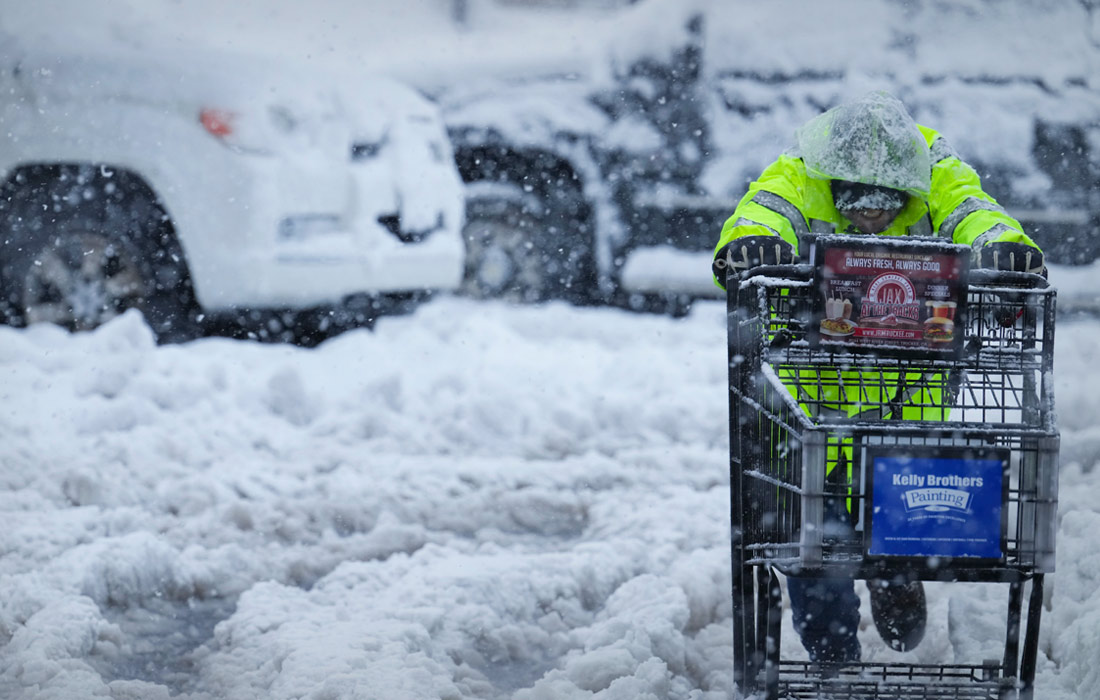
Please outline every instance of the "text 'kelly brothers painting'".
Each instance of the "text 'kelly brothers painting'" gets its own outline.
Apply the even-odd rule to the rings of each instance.
[[[929,557],[964,557],[1000,561],[1005,555],[1006,512],[1003,506],[1007,499],[1009,453],[1002,449],[952,448],[932,448],[921,454],[900,454],[896,447],[869,450],[872,503],[867,514],[871,525],[868,554],[874,556]]]
[[[935,243],[924,245],[909,244],[892,246],[881,244],[839,240],[818,242],[816,280],[819,296],[811,337],[815,342],[856,347],[917,351],[934,354],[954,354],[959,350],[962,337],[961,312],[965,301],[969,254],[965,247]]]

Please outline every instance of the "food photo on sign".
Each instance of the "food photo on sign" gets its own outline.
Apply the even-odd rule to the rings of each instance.
[[[859,349],[894,350],[937,355],[956,354],[961,348],[962,332],[956,332],[956,317],[960,320],[966,297],[966,280],[969,269],[969,251],[963,246],[933,241],[884,241],[868,242],[822,236],[811,243],[811,260],[815,265],[815,286],[819,292],[810,337],[813,344],[838,345]]]

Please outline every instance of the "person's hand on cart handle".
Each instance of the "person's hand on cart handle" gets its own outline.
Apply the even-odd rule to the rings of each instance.
[[[997,241],[988,244],[978,249],[977,254],[979,267],[1001,270],[1033,273],[1045,276],[1046,272],[1044,257],[1042,251],[1030,245],[1016,242]]]
[[[786,240],[776,235],[751,235],[735,239],[721,248],[714,259],[713,268],[715,276],[719,279],[725,279],[728,269],[739,273],[761,265],[789,264],[794,260],[794,249]]]
[[[1021,243],[1001,241],[990,243],[979,249],[977,254],[979,266],[992,269],[1040,274],[1045,277],[1047,272],[1042,251],[1032,246]],[[1002,327],[1011,328],[1024,313],[1024,307],[1003,306],[994,311],[995,318]]]

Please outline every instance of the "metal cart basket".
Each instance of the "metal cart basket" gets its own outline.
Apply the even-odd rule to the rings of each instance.
[[[849,347],[814,334],[822,312],[819,264],[762,266],[728,278],[728,316],[735,681],[744,695],[772,698],[1032,698],[1045,573],[1053,572],[1056,532],[1058,435],[1053,408],[1054,289],[1039,275],[971,269],[959,293],[956,352],[928,354],[898,349]],[[782,599],[778,573],[786,575],[1007,583],[1004,657],[967,664],[857,663],[823,672],[808,661],[780,659]],[[924,544],[905,537],[906,508],[921,508],[920,497],[976,499],[972,502],[937,504],[938,512],[984,509],[984,531]],[[943,490],[916,489],[919,479],[897,468],[927,458],[993,466],[985,495],[966,495],[964,487],[982,479],[953,476],[928,477]],[[850,523],[845,528],[830,528],[827,503],[844,502]]]

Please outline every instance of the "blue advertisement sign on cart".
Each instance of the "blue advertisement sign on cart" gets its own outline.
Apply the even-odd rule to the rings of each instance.
[[[1005,520],[1004,503],[1007,491],[1008,454],[1005,450],[937,448],[926,453],[897,454],[869,453],[872,498],[870,518],[871,525],[868,554],[874,556],[911,557],[942,557],[999,560],[1004,558]]]

